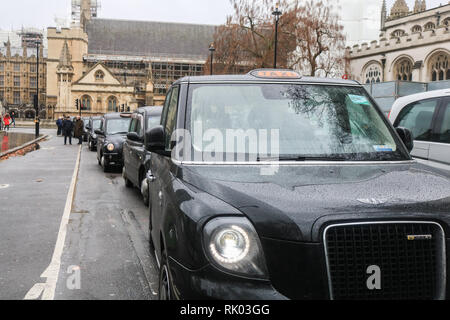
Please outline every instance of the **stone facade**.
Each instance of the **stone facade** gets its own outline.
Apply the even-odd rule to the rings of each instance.
[[[82,116],[98,115],[118,110],[132,111],[141,106],[164,104],[166,89],[176,80],[184,76],[204,74],[204,65],[208,56],[208,48],[216,28],[211,26],[120,20],[100,19],[88,13],[94,12],[89,9],[91,1],[83,0],[81,4],[79,21],[75,21],[70,28],[48,28],[47,95],[47,103],[55,107],[55,117],[78,114],[75,101],[78,99],[83,105]]]
[[[5,112],[15,111],[16,115],[20,118],[35,118],[34,101],[34,96],[36,95],[37,83],[37,48],[28,47],[26,42],[22,42],[23,47],[13,47],[9,39],[0,49],[0,101],[5,108]],[[48,111],[46,104],[46,60],[44,48],[41,46],[39,52],[39,100],[40,114],[41,118],[46,118]]]
[[[349,63],[347,69],[350,78],[363,83],[371,83],[400,80],[404,81],[427,82],[445,80],[450,80],[450,4],[427,10],[425,1],[416,1],[414,10],[410,11],[404,0],[397,0],[391,11],[391,15],[387,16],[386,4],[384,0],[381,20],[382,28],[379,41],[375,40],[369,44],[365,43],[347,49],[347,56]]]

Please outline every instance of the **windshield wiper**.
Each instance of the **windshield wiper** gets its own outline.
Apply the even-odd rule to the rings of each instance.
[[[282,156],[278,157],[269,157],[265,158],[259,157],[257,159],[258,162],[269,161],[282,161],[280,162],[287,161],[305,162],[308,161],[344,161],[348,160],[344,157],[326,156],[321,157],[305,156]]]

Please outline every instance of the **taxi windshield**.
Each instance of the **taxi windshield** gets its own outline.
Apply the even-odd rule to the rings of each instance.
[[[128,133],[129,125],[131,121],[131,118],[121,118],[117,119],[111,119],[107,121],[107,129],[106,134],[110,135],[119,134],[124,134]]]
[[[245,159],[250,159],[305,160],[352,160],[356,161],[383,160],[410,160],[406,150],[402,147],[380,112],[375,107],[362,87],[326,85],[280,84],[196,84],[190,86],[188,106],[189,125],[193,152],[202,154],[202,160],[222,154],[227,155],[227,159],[236,159],[235,155],[244,155]]]

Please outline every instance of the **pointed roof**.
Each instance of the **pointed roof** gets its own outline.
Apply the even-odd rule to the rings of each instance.
[[[69,68],[73,68],[72,64],[70,51],[69,49],[67,40],[65,40],[61,53],[59,62],[58,67],[59,68],[67,67]]]
[[[410,13],[409,12],[410,10],[405,0],[396,0],[391,10],[391,17],[401,17],[405,16]]]

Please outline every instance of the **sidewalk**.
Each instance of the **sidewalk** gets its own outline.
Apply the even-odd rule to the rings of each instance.
[[[52,256],[74,169],[79,148],[75,145],[71,146],[64,146],[61,137],[55,137],[54,130],[42,129],[42,133],[51,135],[49,140],[40,143],[41,149],[30,153],[23,157],[16,157],[0,162],[0,261],[0,298],[17,299],[23,299],[30,288],[36,283],[41,282],[41,273],[47,267]],[[31,133],[32,129],[16,129],[12,131]]]

